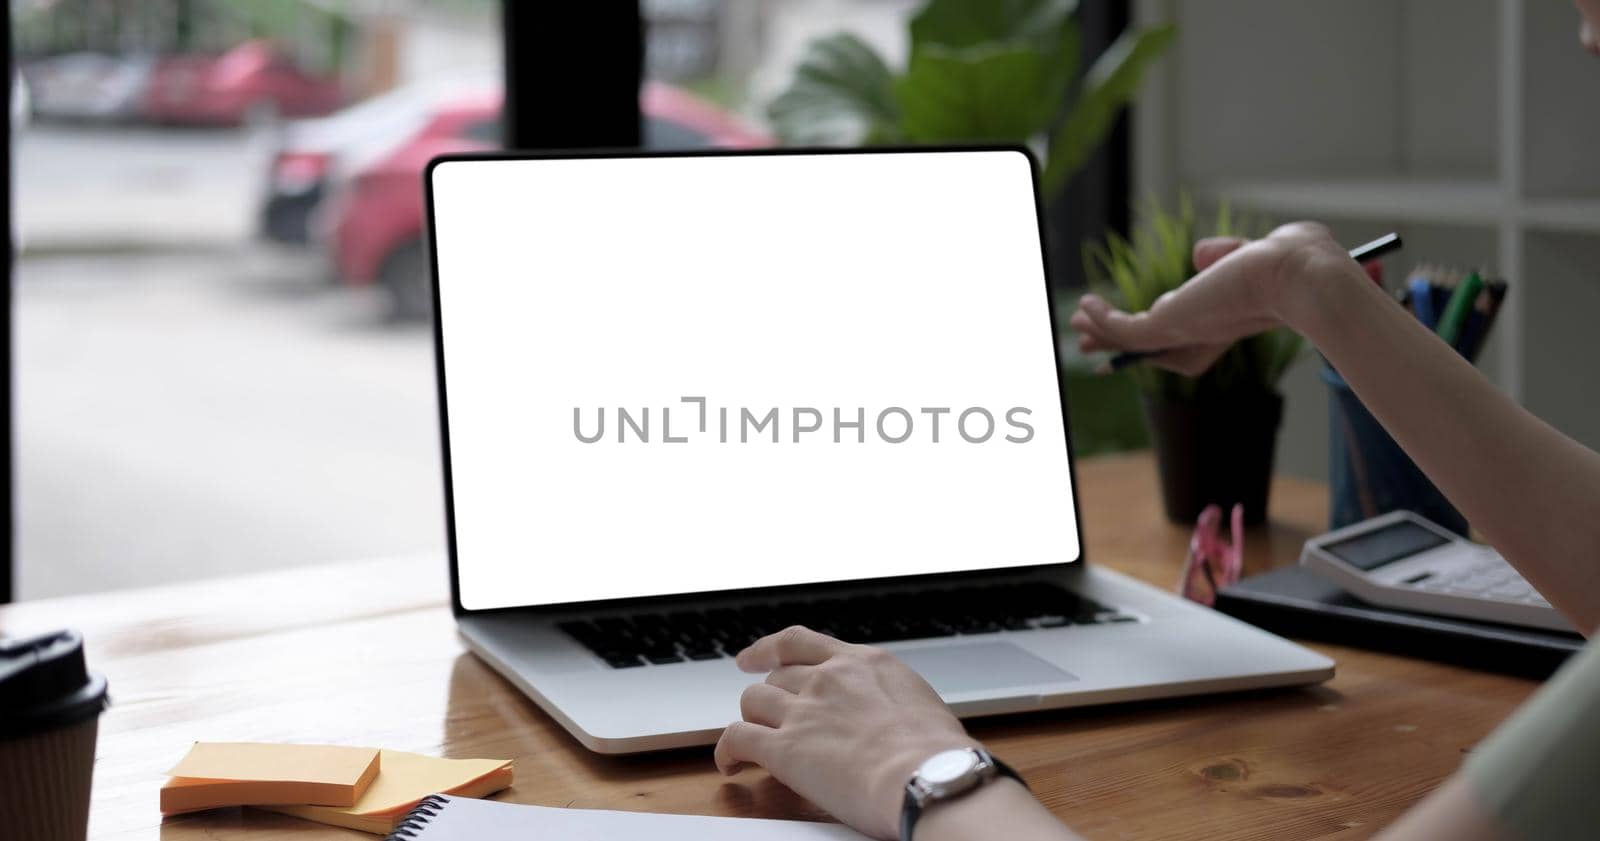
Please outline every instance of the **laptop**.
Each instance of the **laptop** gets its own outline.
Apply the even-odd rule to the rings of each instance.
[[[759,677],[739,672],[731,656],[758,637],[798,622],[849,641],[886,646],[925,677],[961,717],[1317,682],[1333,675],[1329,658],[1089,562],[1085,556],[1052,303],[1043,253],[1035,164],[1021,147],[953,149],[502,155],[437,158],[426,173],[436,312],[435,335],[453,609],[464,643],[594,752],[625,753],[713,743],[739,712],[739,693]]]

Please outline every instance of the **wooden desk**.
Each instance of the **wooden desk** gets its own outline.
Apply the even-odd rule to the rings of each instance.
[[[517,782],[505,799],[552,805],[691,813],[821,819],[825,816],[756,769],[726,781],[713,770],[708,749],[612,759],[590,754],[515,690],[466,652],[453,634],[443,560],[424,558],[312,567],[256,576],[20,604],[0,609],[0,632],[19,633],[70,624],[86,633],[93,667],[107,674],[115,704],[102,720],[91,825],[95,839],[369,839],[373,837],[249,810],[231,810],[160,821],[156,794],[164,773],[194,740],[271,740],[375,745],[451,756],[516,758]],[[1321,687],[1032,714],[971,723],[974,733],[1025,774],[1048,807],[1090,839],[1359,839],[1375,832],[1455,769],[1464,754],[1536,687],[1533,682],[1335,646],[1314,646],[1338,661],[1338,677]],[[1150,459],[1139,455],[1088,460],[1079,470],[1089,557],[1165,587],[1175,579],[1188,533],[1162,519]],[[1254,535],[1248,547],[1247,572],[1293,561],[1303,540],[1325,523],[1326,489],[1311,483],[1281,478],[1274,486],[1271,527]]]

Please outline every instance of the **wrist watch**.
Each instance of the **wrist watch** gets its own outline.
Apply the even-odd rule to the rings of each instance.
[[[979,746],[942,751],[926,760],[919,766],[905,786],[900,828],[900,841],[911,841],[916,822],[928,805],[957,798],[1002,775],[1012,778],[1027,788],[1026,783],[1018,773]]]

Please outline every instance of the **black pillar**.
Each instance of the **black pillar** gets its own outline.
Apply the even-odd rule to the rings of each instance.
[[[563,149],[635,147],[640,145],[641,127],[638,99],[644,61],[643,21],[637,0],[582,0],[578,2],[548,2],[544,0],[503,0],[506,97],[504,119],[507,149]]]
[[[1059,287],[1075,290],[1083,288],[1087,283],[1080,257],[1080,247],[1085,239],[1099,240],[1108,229],[1127,235],[1130,225],[1131,141],[1126,108],[1117,118],[1103,145],[1090,156],[1081,170],[1068,182],[1050,214],[1052,254],[1064,256],[1052,264],[1053,282]],[[1128,0],[1093,0],[1080,4],[1078,13],[1082,36],[1083,64],[1085,68],[1119,37],[1130,21]]]

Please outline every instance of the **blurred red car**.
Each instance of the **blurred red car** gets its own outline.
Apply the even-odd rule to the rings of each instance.
[[[324,219],[326,242],[336,275],[349,285],[381,284],[391,296],[395,315],[404,318],[424,317],[431,309],[431,293],[422,242],[425,212],[421,176],[429,160],[443,154],[490,150],[500,146],[502,95],[498,90],[467,95],[438,108],[433,117],[420,129],[367,164],[353,168],[337,188]],[[732,148],[771,145],[770,137],[745,126],[730,114],[677,88],[649,82],[641,92],[644,146],[651,149]]]
[[[220,55],[177,55],[160,58],[151,72],[139,111],[149,121],[161,123],[224,126],[270,122],[281,117],[319,116],[339,108],[344,98],[337,80],[307,74],[261,39],[243,43]]]
[[[325,212],[321,209],[341,174],[387,153],[397,140],[410,137],[435,116],[441,103],[460,100],[463,90],[492,91],[497,87],[491,76],[474,74],[466,77],[440,78],[435,75],[364,100],[327,116],[289,121],[273,138],[273,154],[268,161],[259,219],[262,238],[273,242],[298,246],[316,244],[318,220]]]

